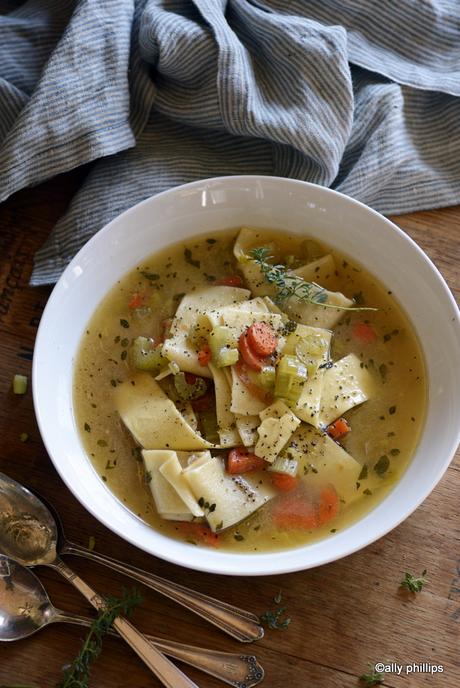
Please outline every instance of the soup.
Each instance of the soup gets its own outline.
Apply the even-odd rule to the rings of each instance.
[[[74,404],[81,438],[89,457],[107,487],[131,510],[159,532],[190,543],[240,552],[264,552],[295,547],[338,533],[378,504],[404,472],[415,450],[423,422],[427,393],[423,362],[418,342],[407,318],[389,290],[352,259],[310,239],[273,230],[243,228],[196,237],[148,257],[114,286],[95,312],[83,336],[74,371]]]

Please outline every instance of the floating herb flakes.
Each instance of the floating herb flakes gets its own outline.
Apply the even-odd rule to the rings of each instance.
[[[184,258],[185,262],[199,269],[201,265],[200,261],[198,260],[193,259],[191,250],[189,248],[185,248],[184,251]]]
[[[85,422],[84,425],[84,430],[89,433],[91,432],[91,427],[88,422]]]
[[[358,477],[358,481],[360,481],[365,480],[368,476],[368,468],[367,464],[364,464],[361,469],[360,473]]]
[[[234,539],[239,542],[245,540],[244,536],[240,533],[239,532],[235,532],[234,535]]]
[[[217,243],[217,240],[213,238],[209,238],[205,240],[207,241],[206,242],[211,245]]]
[[[385,383],[387,379],[388,368],[387,368],[386,364],[382,363],[379,367],[379,372],[383,383],[384,382]]]
[[[390,415],[394,415],[396,413],[396,409],[397,409],[396,405],[392,405],[394,406],[389,407],[388,411]]]
[[[400,450],[397,448],[392,448],[389,453],[390,453],[391,456],[398,456],[400,454]]]
[[[128,320],[122,318],[121,320],[120,318],[120,325],[124,328],[126,329],[130,327]]]
[[[98,441],[97,439],[97,445],[100,447],[106,447],[108,446],[107,441],[103,439],[99,439]]]
[[[145,476],[145,480],[146,484],[149,484],[151,482],[152,478],[152,476],[151,471],[146,471]]]
[[[157,281],[160,279],[160,275],[156,273],[152,273],[145,271],[141,271],[141,275],[145,278],[150,281]]]
[[[387,455],[382,455],[378,460],[374,466],[374,471],[381,477],[383,477],[389,468],[390,464],[390,461]]]

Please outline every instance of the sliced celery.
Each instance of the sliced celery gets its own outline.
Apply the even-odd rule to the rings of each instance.
[[[28,380],[27,376],[19,374],[15,374],[13,380],[13,390],[14,394],[20,395],[24,395],[26,393],[27,389]]]
[[[207,385],[205,379],[198,376],[192,384],[187,383],[184,372],[180,372],[174,376],[174,385],[180,400],[184,401],[188,401],[199,398],[205,394],[207,390]]]
[[[282,473],[295,477],[298,471],[298,463],[296,459],[290,459],[286,457],[282,456],[278,456],[272,464],[268,467],[268,471]]]
[[[168,363],[168,359],[163,356],[162,350],[162,346],[154,348],[154,340],[146,337],[140,336],[133,340],[131,351],[131,361],[134,367],[140,370],[146,370],[158,374]]]
[[[308,376],[307,367],[297,357],[289,355],[283,355],[277,367],[276,373],[275,392],[275,397],[284,399],[292,403],[296,403],[300,397],[304,385]]]
[[[210,411],[200,412],[200,419],[204,437],[209,442],[215,444],[220,444],[220,438],[218,432],[218,428],[216,415],[214,410],[208,410]]]
[[[273,391],[275,386],[276,372],[274,366],[264,366],[260,372],[254,374],[253,379],[256,385],[261,388],[268,391]]]
[[[208,341],[211,351],[213,364],[220,368],[234,364],[238,361],[239,355],[237,347],[237,341],[233,330],[227,326],[217,326],[210,332]]]

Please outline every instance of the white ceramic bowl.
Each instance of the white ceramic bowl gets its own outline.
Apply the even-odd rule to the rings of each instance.
[[[36,342],[33,366],[34,405],[41,433],[52,461],[67,486],[93,515],[117,534],[146,551],[172,562],[195,569],[223,574],[254,575],[273,574],[309,568],[343,557],[378,539],[405,519],[430,493],[447,468],[459,441],[460,411],[460,356],[459,313],[451,294],[438,271],[416,244],[387,219],[357,201],[322,187],[288,179],[258,176],[234,176],[200,181],[172,189],[140,203],[111,222],[86,244],[67,268],[54,289],[42,318]],[[73,365],[82,333],[96,306],[115,282],[148,255],[172,243],[199,233],[244,225],[279,228],[315,237],[353,257],[391,289],[408,314],[421,342],[427,367],[429,391],[428,411],[423,434],[414,458],[401,480],[381,503],[363,518],[331,538],[291,550],[265,554],[239,554],[203,549],[173,540],[153,530],[123,506],[100,479],[84,451],[78,434],[73,411],[72,388]]]

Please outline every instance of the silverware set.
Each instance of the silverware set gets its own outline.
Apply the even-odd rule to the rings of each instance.
[[[175,601],[205,619],[241,642],[250,642],[263,638],[263,629],[257,616],[246,611],[111,558],[67,541],[59,518],[52,506],[41,497],[0,472],[0,641],[11,641],[25,638],[51,623],[64,622],[89,626],[91,619],[56,609],[52,604],[39,579],[29,568],[42,565],[52,568],[73,584],[96,610],[104,607],[104,600],[63,562],[61,555],[72,554],[90,559],[128,576]],[[164,655],[171,657],[193,666],[237,688],[249,688],[263,681],[264,672],[254,655],[225,653],[164,640],[142,634],[124,617],[118,616],[113,623],[113,633],[126,641],[164,685],[170,688],[197,688],[195,684]]]

